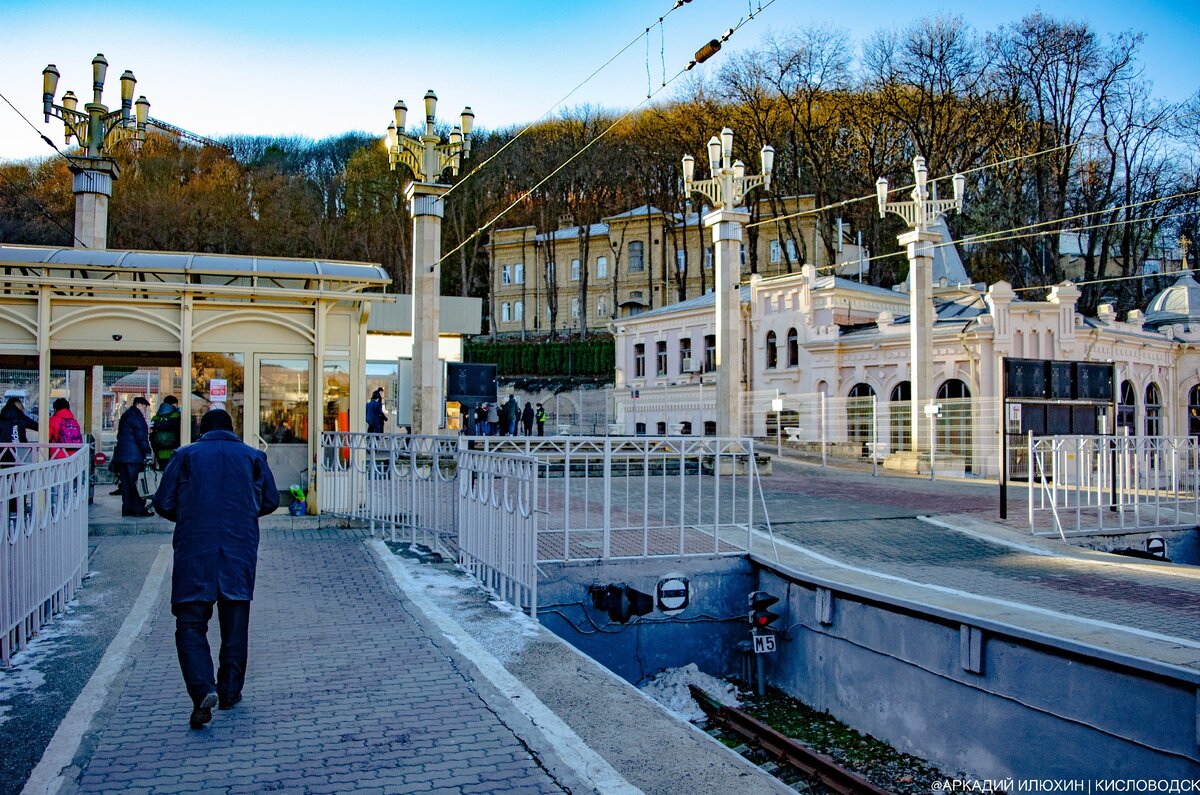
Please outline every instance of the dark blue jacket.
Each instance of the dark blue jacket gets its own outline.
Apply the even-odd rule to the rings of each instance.
[[[382,401],[372,399],[366,404],[365,411],[366,424],[368,433],[384,433],[384,425],[388,419],[384,411],[384,405]]]
[[[216,429],[203,435],[197,442],[177,450],[169,460],[153,502],[158,514],[175,522],[172,603],[199,601],[250,600],[253,596],[259,538],[258,518],[274,511],[279,506],[279,493],[264,453],[242,443],[234,433]]]
[[[115,464],[133,464],[142,463],[148,457],[152,455],[152,451],[148,436],[149,430],[146,420],[139,407],[133,406],[125,411],[119,420],[116,445],[112,461]]]

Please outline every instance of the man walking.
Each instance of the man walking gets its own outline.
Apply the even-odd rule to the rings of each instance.
[[[137,482],[148,460],[152,460],[153,454],[149,440],[149,428],[141,406],[149,407],[149,401],[144,397],[138,396],[133,399],[131,407],[122,414],[118,424],[117,439],[111,468],[117,475],[122,501],[122,517],[142,517],[154,515],[137,492]]]
[[[230,709],[241,700],[248,658],[249,611],[255,582],[260,517],[273,512],[279,506],[279,493],[264,453],[241,442],[234,432],[230,414],[215,408],[201,417],[198,442],[178,450],[170,459],[153,502],[161,516],[175,522],[172,611],[176,618],[176,646],[183,677],[194,706],[190,718],[191,727],[198,730],[212,719],[212,708]],[[222,637],[216,678],[206,629],[216,603]]]

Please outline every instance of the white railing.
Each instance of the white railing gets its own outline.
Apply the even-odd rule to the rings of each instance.
[[[322,466],[318,495],[322,512],[367,522],[373,535],[379,531],[388,532],[392,541],[405,540],[453,556],[453,544],[446,542],[457,534],[457,437],[325,432],[322,436]]]
[[[1030,466],[1028,486],[1028,527],[1035,534],[1055,533],[1064,538],[1068,532],[1075,534],[1118,530],[1132,531],[1200,525],[1200,450],[1195,437],[1133,436],[1062,436],[1038,437],[1028,436],[1025,449]]]
[[[757,522],[769,530],[769,521],[762,502],[754,440],[737,438],[673,436],[667,437],[487,437],[470,439],[479,449],[532,457],[538,461],[539,495],[538,559],[543,561],[724,554],[740,554],[751,549]]]
[[[458,454],[458,562],[481,582],[492,589],[503,599],[528,612],[535,619],[537,614],[537,547],[538,461],[529,457],[461,449]]]
[[[11,655],[26,645],[44,624],[63,611],[86,572],[88,545],[88,503],[89,449],[87,445],[0,444],[0,562],[0,665],[9,666]],[[49,458],[56,451],[63,451],[65,457]]]

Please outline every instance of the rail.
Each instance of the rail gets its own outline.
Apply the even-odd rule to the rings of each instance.
[[[0,665],[9,666],[13,654],[25,646],[52,617],[64,611],[86,572],[88,544],[88,482],[90,453],[88,445],[0,444],[0,531],[4,534],[0,544]]]
[[[1036,437],[1028,435],[1026,445],[1027,457],[1031,464],[1028,485],[1028,527],[1033,534],[1056,533],[1065,539],[1067,534],[1194,527],[1200,524],[1200,448],[1195,437],[1101,435]]]

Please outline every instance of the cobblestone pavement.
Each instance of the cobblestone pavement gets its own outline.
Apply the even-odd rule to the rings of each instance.
[[[880,478],[821,470],[807,471],[794,466],[776,468],[776,475],[762,480],[775,535],[844,563],[915,581],[1186,639],[1200,640],[1200,577],[1167,573],[1178,568],[1132,560],[1124,565],[1104,566],[1070,557],[1037,555],[917,520],[914,515],[968,512],[984,513],[988,501],[995,512],[995,486],[955,483],[931,484],[927,481],[898,478]]]
[[[174,625],[164,593],[143,650],[135,654],[129,675],[84,747],[91,749],[78,780],[79,791],[123,793],[393,792],[398,793],[546,793],[562,791],[476,691],[471,675],[436,645],[445,641],[416,622],[405,600],[384,579],[354,534],[322,531],[264,533],[250,633],[250,660],[244,701],[231,711],[214,711],[213,723],[199,732],[188,728],[189,703],[177,664],[173,640]],[[210,641],[217,648],[216,617]]]

